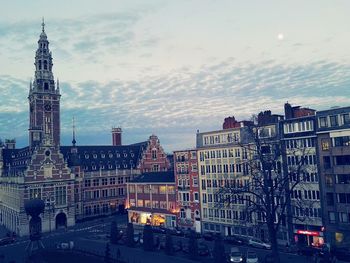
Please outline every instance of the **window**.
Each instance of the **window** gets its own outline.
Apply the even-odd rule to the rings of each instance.
[[[143,207],[143,200],[138,199],[137,202],[137,206],[139,207]]]
[[[100,198],[100,191],[98,190],[94,190],[93,193],[93,198],[96,199]]]
[[[336,175],[336,183],[339,184],[350,184],[350,174],[338,174],[340,175]]]
[[[328,212],[328,216],[330,224],[331,223],[335,223],[336,221],[335,216],[335,212]]]
[[[66,186],[60,186],[55,188],[55,201],[56,205],[60,206],[61,205],[66,205],[67,201],[67,195]]]
[[[199,202],[199,193],[198,192],[194,192],[194,200],[195,202]]]
[[[91,185],[91,180],[87,179],[87,181],[86,179],[84,183],[85,187],[90,187]]]
[[[166,192],[166,186],[159,186],[159,193],[161,194],[165,194]]]
[[[155,160],[157,159],[157,151],[158,150],[154,149],[151,151],[152,157],[152,159]]]
[[[152,167],[152,171],[157,172],[160,170],[159,165],[157,164],[153,164]]]
[[[341,137],[335,137],[333,140],[333,146],[350,146],[350,136],[345,136]]]
[[[350,116],[348,112],[347,114],[343,114],[341,115],[342,119],[344,125],[349,124],[350,124]]]
[[[108,183],[107,178],[103,178],[102,181],[102,185],[107,185]]]
[[[330,116],[330,125],[331,127],[338,126],[338,122],[337,115],[332,115],[334,116]]]
[[[327,127],[328,126],[327,123],[327,118],[325,117],[320,117],[319,120],[319,124],[321,128]]]
[[[99,179],[94,179],[93,182],[93,186],[99,186]]]
[[[30,188],[29,198],[32,199],[39,198],[40,200],[42,195],[41,192],[41,188],[32,188],[31,190]]]
[[[102,197],[105,197],[103,198],[108,197],[108,189],[103,189],[102,192]]]
[[[344,223],[349,223],[349,217],[350,213],[339,212],[339,222]]]
[[[114,177],[112,178],[110,178],[110,183],[111,185],[115,185],[116,181],[116,178]]]
[[[202,201],[203,203],[207,203],[207,196],[204,192],[202,195]]]
[[[336,165],[350,165],[350,155],[343,155],[339,156],[335,156],[335,161]]]

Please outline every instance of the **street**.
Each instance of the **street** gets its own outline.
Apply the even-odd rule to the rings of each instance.
[[[106,236],[110,231],[110,224],[112,220],[116,220],[119,228],[125,227],[126,223],[126,216],[122,215],[110,217],[76,224],[74,227],[70,228],[66,231],[55,231],[51,233],[43,234],[42,241],[45,247],[52,248],[56,247],[56,244],[74,241],[74,247],[82,250],[94,252],[103,256],[105,250],[106,244],[109,241]],[[159,262],[175,263],[178,262],[194,262],[188,259],[188,255],[180,252],[173,256],[168,256],[163,251],[145,252],[142,247],[138,246],[131,248],[121,245],[110,245],[111,253],[115,259],[117,252],[119,248],[121,258],[128,262],[133,262],[154,263],[156,257]],[[13,260],[17,262],[23,262],[25,255],[25,249],[29,242],[27,238],[19,238],[14,244],[5,245],[0,247],[0,254],[4,255],[6,263]],[[281,262],[290,263],[297,261],[300,263],[306,263],[312,260],[304,256],[300,256],[292,254],[281,252]],[[252,248],[247,246],[240,246],[239,248],[244,255],[248,249],[256,252],[260,260],[270,251],[263,249]],[[189,240],[186,237],[173,236],[173,243],[175,244],[180,240],[185,246]],[[208,245],[211,251],[213,249],[214,241],[208,241],[201,239],[197,242],[202,242]],[[201,257],[201,262],[208,263],[213,260],[209,257]],[[231,245],[225,244],[226,253],[230,253]],[[165,234],[155,234],[155,237],[159,236],[160,240],[164,240]],[[141,227],[135,227],[135,233],[142,231]]]

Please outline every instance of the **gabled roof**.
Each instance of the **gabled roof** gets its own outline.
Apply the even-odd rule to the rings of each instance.
[[[101,146],[61,146],[60,149],[68,163],[68,166],[73,166],[77,165],[82,166],[85,171],[97,171],[101,169],[104,170],[113,170],[120,169],[122,170],[127,169],[136,168],[141,157],[142,152],[146,147],[148,143],[140,143],[136,145],[107,146],[109,145]],[[76,148],[76,153],[72,153],[72,148]]]
[[[143,173],[130,182],[134,183],[175,183],[175,180],[174,171],[166,171],[162,172],[153,172]]]
[[[17,149],[3,149],[3,154],[4,167],[5,171],[14,175],[18,172],[20,171],[24,171],[27,167],[28,163],[28,161],[33,153],[28,146],[23,148]]]

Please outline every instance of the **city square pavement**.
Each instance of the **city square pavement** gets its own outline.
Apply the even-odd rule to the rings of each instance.
[[[120,227],[125,227],[126,221],[126,216],[115,216],[77,224],[66,231],[56,231],[44,234],[42,240],[45,247],[50,248],[55,248],[58,244],[73,241],[76,249],[87,251],[103,256],[108,240],[106,235],[109,234],[111,221],[115,219]],[[173,256],[168,256],[162,251],[146,252],[140,247],[131,248],[121,245],[110,245],[112,255],[115,259],[119,248],[121,258],[123,261],[131,263],[145,263],[164,262],[169,263],[184,262],[193,262],[186,257],[188,256],[180,252]],[[18,263],[24,261],[25,255],[25,249],[28,244],[28,237],[20,238],[14,243],[0,247],[0,254],[5,256],[4,262],[8,263],[12,260]],[[286,263],[306,263],[311,262],[311,258],[281,252],[281,262]],[[269,251],[262,249],[254,249],[243,246],[239,248],[245,253],[247,249],[254,250],[262,260]],[[179,241],[186,245],[188,241],[185,237],[179,237],[173,236],[174,244]],[[201,257],[200,261],[204,263],[209,263],[213,261],[210,257]],[[214,242],[201,240],[198,242],[203,242],[207,244],[212,250]],[[226,252],[229,252],[231,246],[225,245]],[[140,231],[136,228],[135,232]],[[163,235],[161,239],[165,237]]]

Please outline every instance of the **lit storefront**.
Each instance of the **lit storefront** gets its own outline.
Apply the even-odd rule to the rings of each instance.
[[[176,226],[176,215],[174,214],[169,213],[165,212],[166,213],[161,213],[161,211],[153,212],[153,213],[146,211],[134,210],[130,209],[128,212],[129,222],[136,224],[142,224],[140,225],[149,224],[155,226],[163,226],[169,228],[177,227]]]
[[[295,234],[294,239],[295,237],[295,242],[299,244],[302,244],[310,246],[319,247],[323,245],[324,243],[324,236],[322,231],[301,230],[300,230],[295,230],[294,232]]]
[[[165,172],[161,172],[143,173],[132,181],[127,183],[127,202],[126,206],[128,207],[128,221],[132,223],[141,225],[148,224],[155,226],[163,226],[168,228],[172,228],[176,227],[176,217],[177,213],[176,204],[174,171],[167,171]]]

